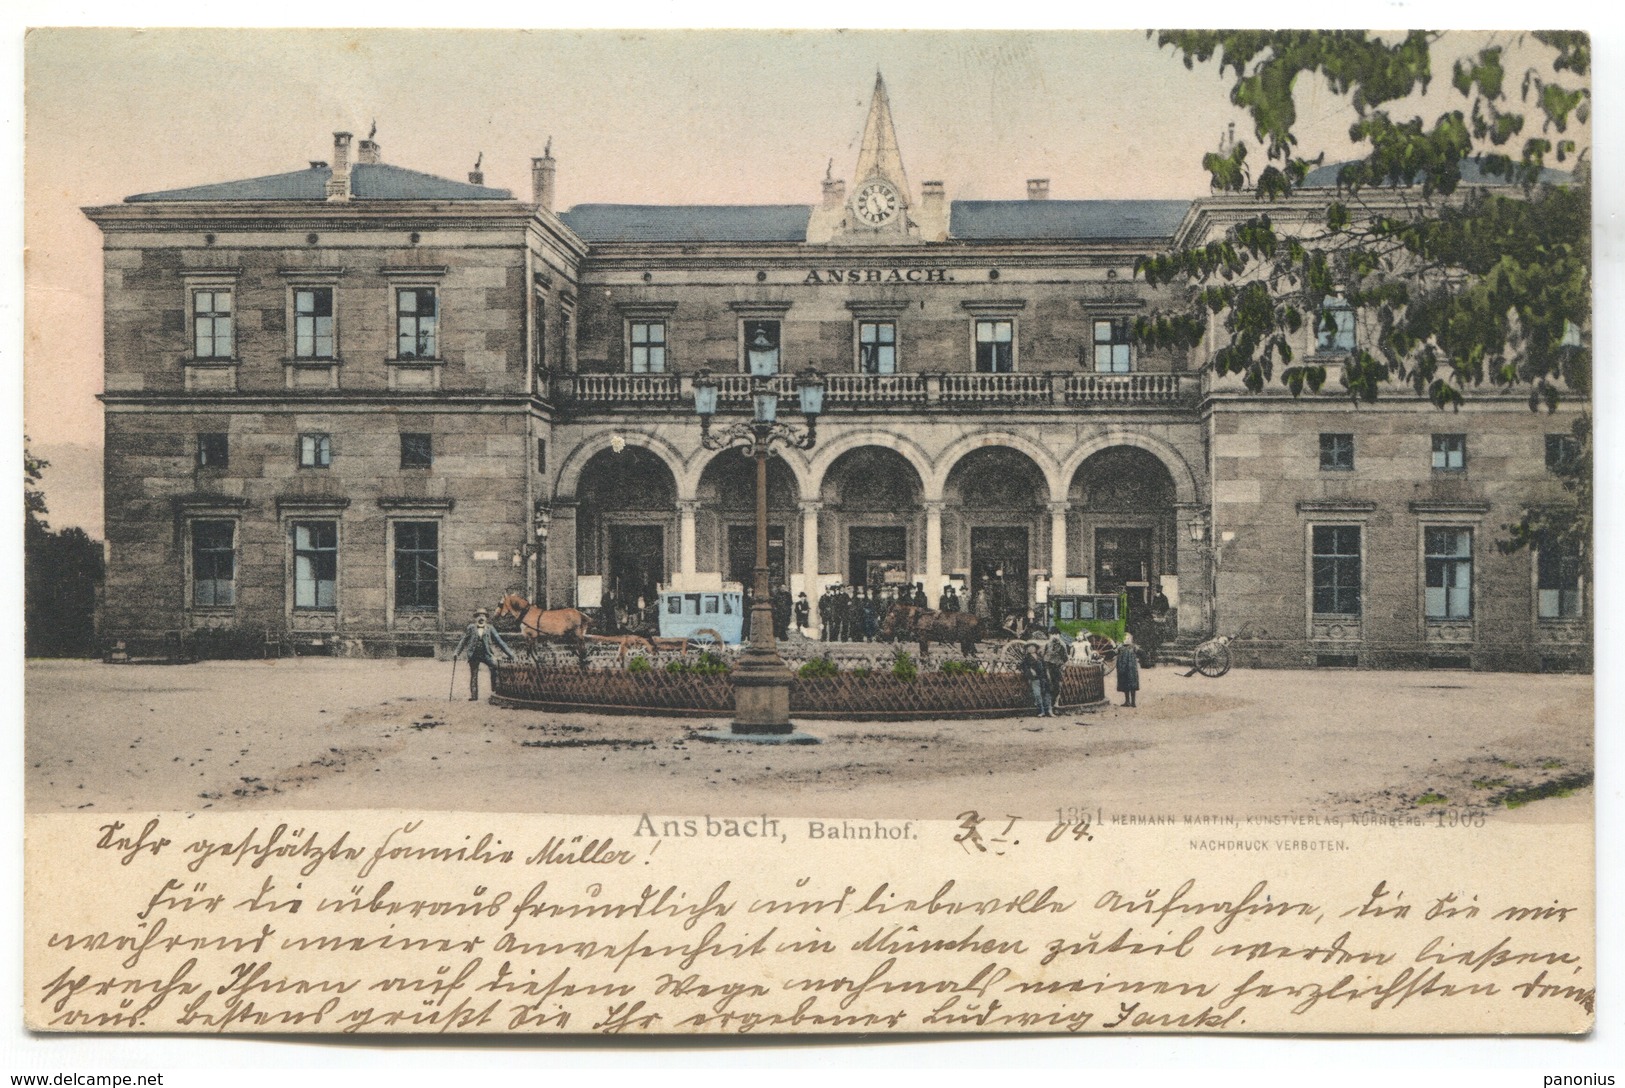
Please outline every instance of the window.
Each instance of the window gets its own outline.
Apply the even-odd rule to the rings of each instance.
[[[1326,298],[1323,302],[1321,316],[1316,329],[1316,351],[1322,353],[1348,353],[1353,351],[1355,346],[1355,312],[1340,293]]]
[[[1541,534],[1536,547],[1538,617],[1542,620],[1575,619],[1581,615],[1580,586],[1580,559],[1578,545],[1547,534]]]
[[[232,290],[208,289],[193,291],[194,341],[195,356],[200,359],[229,359],[233,357],[234,346],[232,322]]]
[[[295,288],[294,293],[294,356],[301,359],[332,359],[335,355],[333,312],[333,289],[329,287]]]
[[[1361,528],[1357,526],[1314,526],[1312,532],[1313,613],[1358,617],[1361,613]]]
[[[396,522],[394,528],[394,586],[395,607],[401,609],[435,609],[439,606],[438,522]]]
[[[227,468],[229,461],[229,453],[228,434],[219,432],[199,433],[197,439],[197,464],[199,468],[222,469]]]
[[[1453,528],[1426,528],[1425,533],[1425,576],[1424,611],[1428,620],[1450,620],[1471,618],[1472,612],[1472,530]]]
[[[398,334],[397,357],[403,359],[434,359],[438,357],[437,327],[437,290],[431,287],[397,288],[397,328]]]
[[[337,523],[330,521],[294,523],[293,527],[294,561],[294,608],[304,610],[332,611],[336,609]]]
[[[299,466],[306,468],[328,468],[331,462],[331,440],[328,434],[301,434],[299,440]]]
[[[859,321],[858,326],[858,368],[860,373],[872,375],[896,374],[896,324],[889,321]]]
[[[666,326],[664,321],[654,320],[634,320],[629,323],[631,373],[665,373]]]
[[[1130,321],[1124,318],[1094,320],[1093,324],[1094,368],[1097,373],[1128,373],[1131,368],[1131,352]]]
[[[1322,433],[1319,437],[1319,467],[1321,471],[1352,471],[1354,467],[1354,439],[1352,434],[1342,434]]]
[[[1007,373],[1013,371],[1013,321],[1008,319],[980,319],[975,322],[975,364],[977,372],[990,373]]]
[[[1456,472],[1465,471],[1465,456],[1466,436],[1462,434],[1434,434],[1432,438],[1432,468],[1437,471],[1449,471]]]
[[[232,607],[235,603],[235,522],[230,520],[196,520],[191,523],[192,566],[193,607]]]
[[[433,463],[432,442],[432,435],[425,433],[401,433],[401,445],[400,468],[431,468]]]
[[[748,374],[769,376],[778,374],[780,369],[780,323],[775,320],[747,320],[743,322],[746,363],[746,370]]]
[[[547,471],[547,439],[537,439],[537,472],[544,475]]]
[[[1580,443],[1572,434],[1546,434],[1545,439],[1545,462],[1547,471],[1555,473],[1563,473],[1575,467],[1580,455]]]

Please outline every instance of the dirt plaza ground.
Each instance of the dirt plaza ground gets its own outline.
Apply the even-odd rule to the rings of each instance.
[[[436,810],[946,818],[968,808],[1039,819],[1069,806],[1112,813],[1257,815],[1438,813],[1479,808],[1504,821],[1587,821],[1591,813],[1592,679],[1588,676],[1429,672],[1235,670],[1216,681],[1165,667],[1146,671],[1138,708],[1101,707],[1062,716],[943,722],[812,722],[816,747],[701,743],[693,731],[726,728],[726,722],[537,712],[468,701],[460,663],[453,700],[446,697],[452,666],[446,661],[303,659],[160,666],[34,660],[27,665],[26,806],[29,811],[74,811],[401,808]],[[1531,791],[1556,795],[1508,808]]]

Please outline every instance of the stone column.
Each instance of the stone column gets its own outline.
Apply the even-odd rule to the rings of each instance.
[[[696,518],[700,503],[696,500],[682,500],[678,502],[679,516],[679,573],[686,576],[697,572],[697,543]]]
[[[802,518],[802,560],[803,588],[807,595],[810,606],[810,629],[817,632],[819,621],[819,518],[822,507],[821,501],[806,500],[800,503]]]
[[[1179,591],[1177,630],[1180,637],[1201,637],[1210,633],[1213,620],[1213,563],[1214,559],[1211,523],[1204,507],[1195,503],[1180,503],[1175,505],[1175,549]],[[1199,542],[1191,540],[1191,528],[1194,523],[1204,527],[1204,538]]]
[[[945,504],[942,500],[930,500],[923,503],[926,517],[925,550],[925,571],[924,582],[926,589],[928,602],[933,609],[942,592],[943,582],[942,547],[942,515]]]
[[[578,545],[577,534],[577,503],[556,501],[552,505],[552,514],[547,541],[546,586],[542,601],[536,602],[545,608],[574,607],[577,603],[575,597],[576,562]]]
[[[1069,503],[1063,500],[1049,502],[1049,508],[1051,519],[1051,538],[1050,585],[1052,594],[1061,591],[1061,584],[1068,575],[1068,529],[1067,522]]]

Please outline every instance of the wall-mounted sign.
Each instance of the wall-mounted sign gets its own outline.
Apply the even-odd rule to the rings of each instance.
[[[803,281],[803,285],[820,284],[830,285],[859,284],[906,283],[921,284],[954,282],[954,278],[947,268],[893,267],[881,268],[810,269]]]

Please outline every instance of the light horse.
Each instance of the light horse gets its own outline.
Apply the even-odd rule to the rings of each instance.
[[[521,630],[528,643],[533,659],[536,642],[541,641],[557,641],[572,645],[583,668],[587,660],[587,642],[592,621],[590,617],[575,608],[565,608],[545,610],[531,603],[518,593],[508,593],[500,600],[495,613],[497,617],[513,616],[518,618]]]

